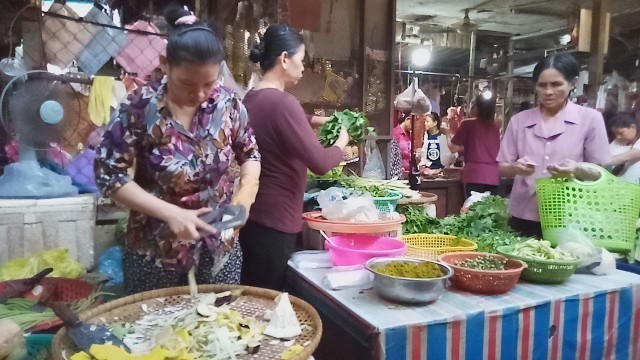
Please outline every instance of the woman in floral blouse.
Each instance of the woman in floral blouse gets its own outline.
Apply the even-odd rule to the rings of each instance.
[[[218,85],[217,79],[224,52],[222,43],[209,27],[199,21],[186,9],[170,7],[165,14],[168,24],[175,24],[169,35],[166,56],[161,57],[161,65],[167,75],[157,92],[146,86],[130,96],[130,104],[121,106],[105,134],[97,151],[96,168],[96,181],[104,195],[112,198],[131,209],[126,238],[124,261],[124,284],[127,294],[186,284],[188,270],[197,265],[196,279],[198,283],[239,283],[242,256],[236,238],[225,239],[199,217],[214,209],[239,203],[249,209],[255,198],[260,170],[260,158],[253,132],[249,125],[246,110],[232,92]],[[239,187],[234,193],[235,179],[229,170],[235,161],[241,168]],[[135,166],[135,174],[132,180],[126,172]]]

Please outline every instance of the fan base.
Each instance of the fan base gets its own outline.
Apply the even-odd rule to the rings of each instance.
[[[0,178],[0,198],[6,199],[25,198],[34,198],[34,199],[67,197],[78,196],[78,189],[72,185],[70,176],[61,175],[42,167],[35,161],[21,161],[5,167],[4,173]]]

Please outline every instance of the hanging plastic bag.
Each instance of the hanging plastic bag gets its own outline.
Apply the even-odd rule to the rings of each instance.
[[[68,249],[56,249],[43,251],[31,257],[20,258],[16,258],[5,263],[0,268],[0,281],[4,281],[27,278],[34,276],[39,272],[47,268],[53,268],[54,270],[50,276],[53,277],[78,278],[82,277],[85,273],[84,267],[80,264],[69,257],[68,253]]]
[[[416,89],[413,95],[413,99],[412,104],[411,113],[415,115],[423,115],[431,113],[432,108],[431,103],[429,99],[424,92],[420,89]]]
[[[367,140],[365,144],[365,152],[366,162],[363,171],[363,178],[381,180],[386,178],[386,173],[384,165],[381,154],[375,140]]]
[[[578,272],[589,273],[600,275],[608,275],[612,273],[616,270],[616,264],[614,256],[605,249],[597,246],[591,238],[578,229],[573,227],[563,229],[559,230],[559,237],[558,248],[562,249],[581,259],[582,261],[578,268]]]
[[[415,78],[414,78],[408,88],[401,93],[397,95],[394,101],[394,105],[396,109],[402,112],[411,111],[413,107],[414,95],[418,89],[418,84]]]
[[[319,205],[322,209],[322,214],[325,219],[335,221],[358,222],[374,222],[379,220],[379,213],[375,205],[371,195],[342,188],[332,187],[320,193],[317,198]]]

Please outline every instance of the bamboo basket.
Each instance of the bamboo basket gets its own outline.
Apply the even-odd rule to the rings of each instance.
[[[185,286],[150,291],[136,294],[110,302],[79,314],[81,320],[88,323],[135,322],[145,315],[141,305],[146,304],[149,309],[174,306],[191,302],[189,287]],[[253,287],[230,285],[199,285],[199,293],[221,292],[236,289],[244,289],[241,297],[230,306],[245,316],[261,317],[267,310],[272,310],[275,306],[274,300],[280,293],[276,291]],[[290,300],[303,329],[302,334],[295,339],[296,343],[302,345],[307,344],[302,352],[291,359],[300,360],[307,360],[312,356],[320,341],[322,334],[322,322],[317,312],[312,306],[296,297],[290,296]],[[55,334],[51,348],[53,360],[65,360],[76,352],[76,348],[66,334],[66,328],[64,327]],[[262,341],[260,349],[256,355],[244,355],[238,359],[281,359],[282,352],[287,349],[283,342],[272,346],[267,339]]]

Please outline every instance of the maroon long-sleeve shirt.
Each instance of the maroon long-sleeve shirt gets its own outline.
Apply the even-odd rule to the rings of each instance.
[[[296,233],[302,231],[302,221],[303,197],[306,186],[307,168],[316,174],[324,174],[338,165],[342,159],[342,151],[337,147],[324,148],[320,143],[310,124],[310,117],[306,115],[298,100],[292,94],[276,89],[267,88],[248,92],[243,100],[248,113],[262,159],[259,190],[249,217],[252,221],[286,233]]]

